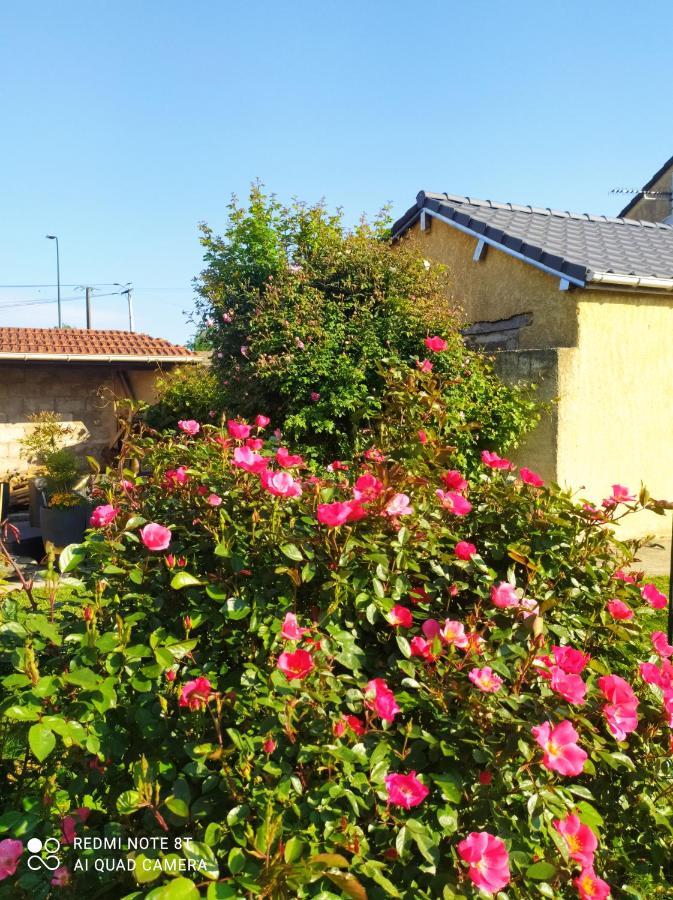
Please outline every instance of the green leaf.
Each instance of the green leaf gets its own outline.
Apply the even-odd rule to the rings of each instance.
[[[64,573],[72,571],[85,559],[86,555],[82,545],[76,543],[68,545],[61,551],[58,562],[60,572]]]
[[[551,863],[544,861],[539,861],[528,867],[526,871],[526,877],[542,881],[546,881],[556,875],[557,868]]]
[[[280,550],[285,556],[294,561],[300,562],[303,561],[303,556],[299,548],[294,543],[286,543],[280,546]]]
[[[213,851],[207,844],[190,840],[185,842],[183,846],[183,852],[186,859],[192,860],[196,863],[198,873],[214,881],[219,877],[219,867]]]
[[[189,805],[185,800],[172,795],[165,800],[165,804],[172,814],[178,818],[188,819],[189,815]]]
[[[8,707],[3,711],[3,715],[8,718],[18,721],[36,721],[39,717],[41,708],[37,706],[29,706],[13,705]]]
[[[239,847],[233,847],[228,854],[228,868],[233,875],[240,873],[244,868],[246,864],[246,855]]]
[[[246,601],[241,598],[233,597],[227,600],[222,608],[222,612],[226,615],[226,617],[234,621],[240,620],[246,617],[250,612],[250,608]]]
[[[285,846],[284,855],[285,863],[292,864],[298,861],[301,857],[306,844],[297,837],[291,837],[287,842]]]
[[[188,587],[201,585],[203,583],[194,576],[187,572],[181,571],[172,578],[170,585],[172,589],[179,590]]]
[[[70,684],[89,690],[96,690],[102,682],[102,678],[87,667],[82,667],[71,671],[62,676],[64,681]]]
[[[116,805],[119,813],[123,816],[130,815],[142,807],[142,805],[138,791],[132,790],[123,792],[118,798]]]
[[[28,736],[29,744],[32,752],[41,763],[51,753],[56,744],[56,740],[52,731],[47,727],[42,724],[35,724],[30,728]]]

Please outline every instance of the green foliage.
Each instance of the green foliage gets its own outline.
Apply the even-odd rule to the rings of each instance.
[[[49,411],[42,411],[29,416],[32,427],[21,440],[23,455],[32,462],[44,464],[49,455],[61,449],[68,437],[74,433],[74,427],[63,423],[59,414]]]
[[[77,456],[69,448],[64,448],[48,453],[44,458],[44,468],[47,480],[47,487],[50,492],[65,492],[72,488],[78,480],[80,466]]]
[[[247,209],[232,201],[224,236],[215,235],[208,226],[201,226],[206,265],[199,282],[202,333],[214,349],[213,362],[221,387],[216,409],[250,418],[262,409],[273,410],[273,426],[281,428],[289,441],[316,458],[350,456],[361,442],[362,433],[376,427],[382,413],[384,383],[381,360],[392,366],[417,354],[427,333],[449,335],[451,349],[439,363],[446,377],[443,401],[481,431],[472,442],[508,449],[536,420],[527,392],[504,385],[494,376],[483,354],[465,349],[446,296],[447,274],[442,266],[429,264],[411,244],[391,245],[385,215],[370,224],[364,220],[352,232],[345,229],[341,213],[330,215],[322,204],[284,206],[253,185]],[[182,413],[189,412],[190,399],[185,395]]]
[[[177,420],[188,417],[207,421],[214,416],[210,415],[220,410],[224,402],[218,376],[210,367],[193,364],[176,368],[171,371],[163,373],[156,379],[155,386],[158,397],[157,402],[146,410],[144,414],[145,421],[154,428],[171,428]]]
[[[575,897],[572,880],[580,871],[552,822],[574,811],[598,836],[595,871],[612,885],[614,895],[648,900],[670,883],[673,803],[670,730],[660,691],[639,678],[637,661],[656,660],[648,635],[657,619],[635,584],[613,576],[631,563],[639,547],[618,541],[612,533],[622,515],[656,503],[647,497],[594,514],[556,486],[532,487],[508,469],[477,468],[464,489],[472,508],[464,517],[450,514],[439,501],[444,473],[460,463],[439,375],[391,370],[386,422],[378,427],[376,451],[344,470],[301,478],[302,495],[292,498],[271,495],[260,478],[233,464],[238,441],[209,424],[195,437],[173,432],[158,440],[142,431],[130,436],[124,450],[125,472],[103,477],[98,488],[118,515],[61,558],[83,581],[81,605],[50,617],[6,600],[0,626],[0,839],[58,836],[68,814],[79,837],[164,838],[165,848],[135,851],[136,871],[73,870],[85,853],[62,847],[63,862],[72,869],[71,895],[95,898],[248,897],[287,898],[477,898],[456,847],[471,831],[487,831],[505,841],[512,879],[500,898]],[[581,774],[569,777],[547,769],[531,727],[570,720],[588,757]],[[631,682],[639,700],[637,728],[618,742],[608,728],[598,679],[611,672]],[[588,689],[584,705],[573,705],[552,688],[545,658],[556,644],[574,647],[592,657],[581,676]],[[381,482],[362,519],[331,529],[317,520],[317,506],[352,498],[353,483],[366,471]],[[386,775],[416,772],[430,793],[411,810],[388,802]],[[29,871],[24,861],[7,882],[17,900],[47,897],[50,874]],[[429,620],[461,622],[471,641],[462,649],[433,638],[419,657]],[[371,705],[367,684],[385,678],[401,711],[386,723]],[[307,652],[314,666],[303,678],[288,680],[277,666],[281,652]],[[492,603],[492,589],[503,580],[517,586],[519,606],[499,609]],[[160,552],[145,547],[148,522],[171,528],[171,546]],[[479,691],[469,673],[487,665],[503,680],[495,694]],[[615,597],[636,610],[632,621],[615,621],[605,607]],[[186,695],[200,676],[208,679],[212,694],[188,707]],[[387,503],[404,492],[414,510],[401,517],[386,515]],[[287,612],[307,631],[295,642],[280,635]],[[395,604],[411,611],[412,627],[395,627],[388,622]],[[473,541],[479,553],[468,560],[455,555],[458,540]],[[343,715],[358,716],[363,734],[344,726]],[[278,445],[268,439],[261,452],[271,457]],[[429,433],[426,444],[412,438],[420,427]]]

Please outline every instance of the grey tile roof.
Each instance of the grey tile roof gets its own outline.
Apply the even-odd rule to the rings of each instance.
[[[439,214],[457,227],[520,255],[533,264],[551,269],[555,273],[582,282],[592,281],[594,273],[609,273],[646,278],[673,279],[673,226],[663,224],[596,215],[580,214],[438,193],[420,191],[416,204],[392,225],[392,237],[399,237],[415,222],[423,209]]]

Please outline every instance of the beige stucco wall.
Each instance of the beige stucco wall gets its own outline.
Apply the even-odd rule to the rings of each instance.
[[[642,481],[654,497],[673,500],[673,356],[666,343],[673,330],[673,298],[667,294],[623,293],[591,289],[560,291],[558,279],[491,247],[481,262],[472,261],[476,240],[435,219],[429,231],[421,232],[418,223],[408,234],[428,259],[444,263],[449,271],[448,298],[461,307],[464,322],[493,321],[532,312],[534,322],[521,330],[519,351],[501,351],[496,354],[496,368],[506,381],[534,381],[540,384],[539,398],[558,402],[514,455],[514,459],[597,503],[610,493],[613,482],[625,484],[637,492]],[[653,533],[658,536],[670,535],[670,519],[643,512],[619,529],[624,537]]]
[[[79,454],[97,456],[113,442],[116,434],[116,424],[113,398],[133,395],[135,399],[151,403],[155,398],[154,385],[158,370],[152,368],[116,369],[110,365],[100,366],[77,363],[46,364],[34,362],[10,363],[0,363],[0,475],[25,472],[30,464],[22,457],[20,440],[31,427],[30,415],[44,410],[55,411],[82,436],[70,441]]]
[[[534,314],[532,324],[521,331],[520,344],[521,349],[574,346],[577,342],[577,311],[574,293],[559,291],[559,280],[494,248],[488,248],[479,263],[472,260],[477,241],[442,222],[428,218],[432,223],[428,231],[422,232],[417,222],[408,233],[408,239],[414,241],[428,259],[444,263],[449,271],[447,295],[451,301],[461,307],[465,322],[494,321],[527,312]]]

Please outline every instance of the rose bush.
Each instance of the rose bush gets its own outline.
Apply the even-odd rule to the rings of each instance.
[[[54,620],[5,600],[2,627],[0,878],[13,897],[182,898],[272,897],[467,898],[487,894],[510,898],[649,897],[666,892],[671,876],[673,650],[657,627],[665,598],[638,575],[633,564],[637,546],[618,541],[612,532],[621,517],[641,507],[660,508],[643,490],[637,499],[619,485],[598,509],[487,450],[471,478],[461,470],[437,372],[415,367],[388,372],[388,417],[361,458],[309,475],[303,459],[269,435],[268,418],[175,428],[161,437],[141,428],[126,441],[119,470],[102,477],[88,539],[61,555],[62,570],[79,574],[84,584],[79,612],[63,609]],[[74,847],[77,838],[171,837],[171,848],[106,854],[135,864],[135,870],[94,870],[95,851]],[[27,841],[60,836],[62,861],[57,875],[27,868]]]

